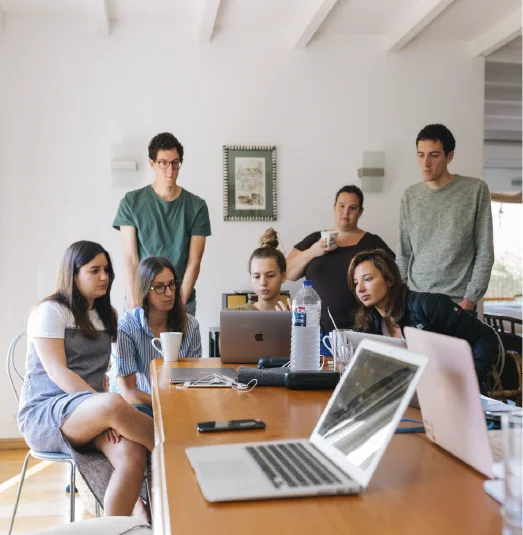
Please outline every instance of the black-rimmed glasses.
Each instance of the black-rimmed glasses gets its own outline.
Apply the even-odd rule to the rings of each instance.
[[[160,168],[165,170],[169,168],[172,164],[173,169],[179,169],[183,163],[179,160],[175,160],[171,162],[164,160],[158,160],[160,161],[156,161],[156,162]]]
[[[159,284],[150,288],[152,290],[154,290],[156,294],[164,294],[167,288],[168,287],[173,293],[176,287],[176,283],[173,279],[168,285],[163,284]]]

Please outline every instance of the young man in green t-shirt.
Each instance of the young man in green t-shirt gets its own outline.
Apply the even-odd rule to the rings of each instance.
[[[161,256],[169,259],[175,267],[177,279],[180,281],[182,298],[188,312],[195,315],[196,303],[194,286],[198,277],[206,240],[211,233],[208,209],[204,200],[176,184],[183,159],[184,149],[176,137],[169,133],[162,133],[154,137],[149,144],[149,163],[156,176],[152,184],[140,189],[128,192],[120,202],[117,214],[113,223],[114,228],[121,231],[124,249],[124,277],[127,309],[135,308],[133,289],[137,265],[142,258],[153,256]]]

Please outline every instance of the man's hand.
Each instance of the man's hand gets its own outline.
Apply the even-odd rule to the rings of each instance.
[[[282,301],[278,301],[277,305],[275,306],[275,310],[278,311],[291,311],[292,309],[292,303],[290,298],[287,298],[287,302],[285,303]]]
[[[470,310],[474,311],[476,306],[474,302],[473,302],[467,298],[464,298],[461,302],[457,303],[462,309],[466,310]]]
[[[121,438],[120,439],[120,434],[115,430],[111,428],[108,429],[103,432],[107,441],[112,443],[115,444],[119,442]]]

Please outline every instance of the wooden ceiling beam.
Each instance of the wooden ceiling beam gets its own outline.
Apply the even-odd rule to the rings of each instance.
[[[311,7],[296,28],[291,37],[291,41],[294,48],[305,48],[310,42],[319,29],[324,20],[334,7],[339,0],[315,0]]]
[[[208,42],[212,39],[221,2],[221,0],[206,0],[204,9],[202,17],[199,28],[199,40],[203,42]]]
[[[470,46],[472,52],[475,57],[483,57],[487,56],[522,34],[522,10],[518,9],[517,11],[509,16],[473,41]]]
[[[395,29],[388,34],[385,39],[387,51],[399,52],[402,49],[419,34],[438,16],[456,0],[426,0],[422,1],[416,0],[413,5],[408,14]]]

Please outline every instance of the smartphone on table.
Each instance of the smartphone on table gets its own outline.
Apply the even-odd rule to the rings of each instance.
[[[207,432],[230,431],[241,430],[264,429],[266,426],[264,422],[259,419],[247,419],[243,420],[215,421],[197,423],[197,430],[200,432]]]

